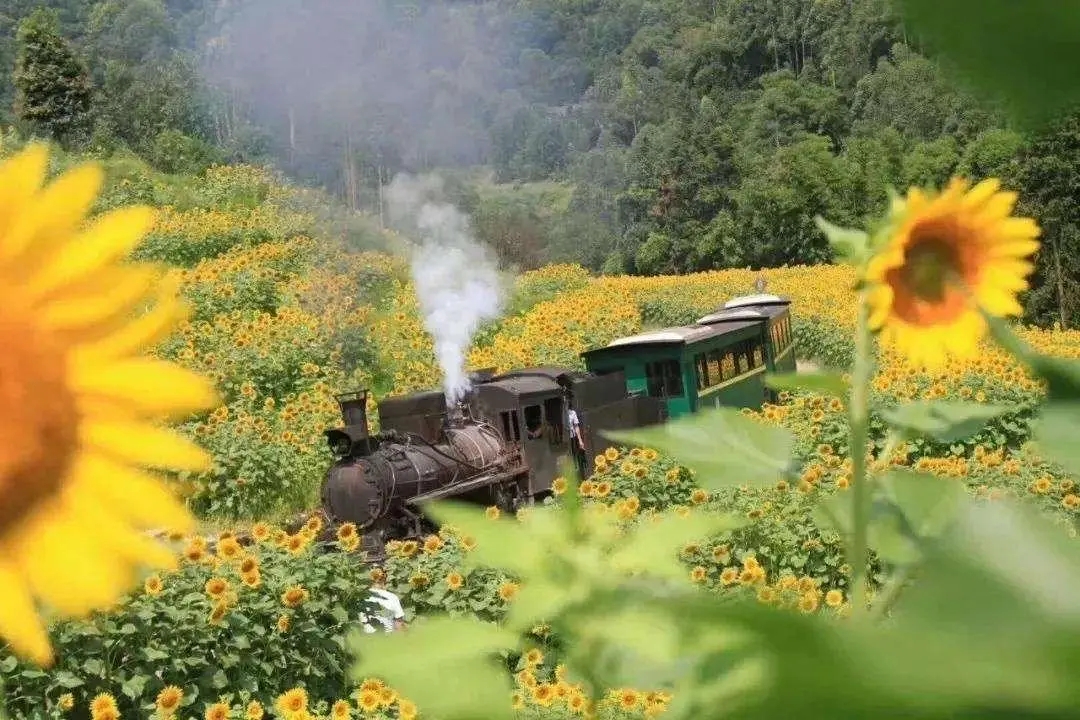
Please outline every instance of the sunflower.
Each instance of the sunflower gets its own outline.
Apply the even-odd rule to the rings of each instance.
[[[285,606],[291,608],[295,608],[306,602],[309,598],[309,594],[308,590],[297,584],[286,589],[281,596],[281,603]]]
[[[286,715],[298,713],[307,708],[308,702],[308,695],[306,690],[300,687],[296,687],[285,692],[276,699],[275,706],[281,714]]]
[[[148,577],[144,582],[144,590],[146,594],[153,596],[159,595],[163,587],[163,582],[160,576],[155,574]]]
[[[519,586],[513,582],[508,581],[502,583],[498,586],[497,593],[498,597],[504,601],[509,602],[515,598],[519,590]]]
[[[58,708],[63,712],[68,712],[74,708],[74,696],[70,693],[64,693],[59,696],[57,703]]]
[[[254,539],[259,542],[263,542],[270,538],[271,534],[271,529],[268,523],[260,521],[254,524],[251,529],[251,534]]]
[[[361,692],[359,697],[357,703],[361,710],[366,713],[371,713],[378,709],[381,704],[381,696],[379,691],[373,690],[367,690]]]
[[[210,382],[172,364],[139,356],[143,350],[163,340],[182,317],[175,284],[161,282],[154,266],[119,262],[137,245],[154,220],[149,209],[138,207],[113,211],[85,226],[83,221],[97,197],[104,176],[98,165],[80,165],[43,188],[49,149],[37,143],[0,165],[0,378],[0,516],[0,636],[18,655],[44,666],[52,663],[52,649],[36,609],[39,603],[75,619],[112,606],[135,584],[138,565],[172,568],[175,556],[143,531],[152,528],[188,532],[195,526],[190,513],[161,482],[145,473],[144,466],[201,472],[210,468],[210,456],[190,442],[154,423],[214,407],[219,402]],[[131,315],[158,293],[157,307],[140,317]]]
[[[98,693],[92,700],[90,704],[90,710],[92,718],[99,718],[103,716],[116,716],[118,713],[118,707],[114,696],[109,693]]]
[[[230,706],[220,702],[207,706],[204,716],[205,720],[228,720],[230,713]]]
[[[418,714],[418,710],[415,704],[411,700],[401,699],[398,704],[398,716],[399,720],[415,720]]]
[[[260,702],[252,700],[247,706],[245,712],[245,720],[262,720],[264,716],[264,709]]]
[[[944,191],[931,195],[913,187],[905,198],[894,199],[885,241],[867,265],[866,274],[871,330],[879,332],[884,343],[902,352],[914,365],[939,369],[950,356],[960,359],[973,358],[986,329],[980,309],[993,316],[1018,315],[1023,311],[1015,296],[1026,288],[1034,265],[1026,258],[1038,250],[1040,229],[1033,219],[1011,216],[1018,195],[1001,189],[999,180],[988,179],[969,189],[969,181],[954,178]]]
[[[162,689],[156,697],[155,704],[158,713],[164,717],[168,717],[175,713],[178,708],[183,697],[183,692],[179,687],[170,685]]]

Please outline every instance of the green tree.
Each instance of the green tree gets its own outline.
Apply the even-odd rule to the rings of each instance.
[[[55,13],[39,9],[20,23],[17,34],[17,48],[14,84],[16,89],[15,110],[17,116],[34,130],[44,132],[56,141],[67,144],[80,137],[89,127],[92,104],[92,88],[87,68],[71,46],[60,33],[58,19]]]
[[[1026,313],[1029,320],[1046,326],[1056,322],[1067,328],[1080,327],[1080,207],[1075,200],[1080,194],[1080,113],[1062,119],[1035,139],[1020,154],[1014,166],[1011,183],[1019,189],[1022,210],[1037,219],[1043,229],[1042,248],[1036,257],[1036,268],[1031,287],[1025,298]]]

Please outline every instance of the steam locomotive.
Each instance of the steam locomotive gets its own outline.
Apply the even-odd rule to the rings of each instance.
[[[370,560],[380,560],[388,540],[420,537],[434,528],[420,508],[426,502],[448,498],[492,505],[511,513],[550,494],[563,460],[571,454],[567,410],[573,406],[579,417],[585,448],[585,472],[592,472],[592,458],[611,445],[600,433],[664,422],[668,414],[663,400],[627,391],[623,373],[594,374],[556,367],[540,367],[497,375],[490,370],[471,374],[468,393],[451,408],[440,390],[386,398],[377,404],[380,432],[372,435],[369,430],[366,389],[338,396],[343,426],[323,432],[336,459],[324,478],[320,507],[330,526],[353,522],[362,534],[362,547]]]

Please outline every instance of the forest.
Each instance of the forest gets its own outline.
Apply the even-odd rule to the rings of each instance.
[[[605,274],[680,274],[715,268],[755,268],[832,262],[831,252],[813,217],[854,225],[881,211],[888,198],[883,188],[941,184],[952,174],[997,178],[1020,193],[1023,210],[1040,218],[1045,239],[1031,291],[1025,295],[1026,320],[1044,326],[1080,327],[1080,143],[1080,116],[1065,116],[1034,133],[1013,128],[993,102],[970,94],[898,19],[888,0],[574,0],[144,0],[7,0],[0,15],[0,123],[89,153],[135,153],[165,173],[198,174],[215,162],[269,162],[297,181],[327,188],[345,207],[383,222],[383,188],[398,172],[441,174],[450,199],[470,214],[476,232],[511,267],[524,270],[555,262],[573,262]]]

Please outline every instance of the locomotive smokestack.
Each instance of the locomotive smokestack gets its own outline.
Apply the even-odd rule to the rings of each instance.
[[[371,451],[371,444],[367,415],[367,389],[337,396],[343,427],[325,430],[324,434],[333,453],[339,457],[363,455]]]
[[[446,427],[459,427],[463,425],[467,417],[465,401],[456,401],[447,405],[447,413],[445,423]]]
[[[337,396],[343,425],[352,437],[357,438],[370,436],[367,415],[367,404],[368,390],[362,390]]]

